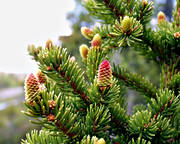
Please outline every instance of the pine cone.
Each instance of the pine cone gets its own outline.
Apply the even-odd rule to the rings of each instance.
[[[48,103],[49,103],[49,107],[52,109],[54,109],[56,105],[55,101],[53,100],[49,100]]]
[[[121,27],[123,32],[125,33],[129,31],[131,28],[132,24],[130,23],[132,23],[132,19],[128,16],[125,16],[121,23]]]
[[[50,49],[53,45],[53,43],[49,38],[46,42],[46,46],[48,49],[49,51]]]
[[[44,84],[47,80],[46,75],[45,77],[45,73],[44,75],[40,70],[38,70],[37,75],[38,81],[39,79],[40,84]]]
[[[49,114],[47,117],[47,120],[50,121],[54,121],[55,120],[55,116],[53,114]]]
[[[36,77],[31,73],[27,78],[25,81],[25,100],[29,102],[32,102],[36,97],[40,89],[40,84]]]
[[[92,43],[91,41],[91,46],[94,47],[100,47],[101,45],[101,36],[98,34],[96,34],[93,38]]]
[[[102,138],[100,139],[95,143],[98,144],[106,144],[105,140]]]
[[[158,24],[163,23],[166,21],[166,17],[164,13],[161,11],[160,11],[157,16]]]
[[[88,54],[89,49],[87,45],[83,44],[82,44],[79,49],[81,57],[84,59],[86,59]]]
[[[81,32],[84,37],[88,39],[92,39],[94,34],[93,35],[93,31],[90,29],[86,27],[81,27]]]
[[[98,86],[103,87],[109,86],[112,82],[112,71],[110,63],[106,60],[105,60],[100,64],[98,72]]]
[[[174,32],[174,37],[177,38],[179,38],[180,36],[180,32],[176,32],[175,34]]]

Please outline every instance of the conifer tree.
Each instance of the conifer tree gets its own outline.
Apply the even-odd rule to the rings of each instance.
[[[156,30],[146,26],[151,19],[153,8],[153,3],[145,0],[85,0],[83,4],[92,16],[101,20],[102,25],[91,29],[87,27],[82,27],[81,32],[84,37],[88,39],[91,45],[89,46],[82,44],[79,51],[82,57],[82,61],[87,69],[84,72],[78,65],[75,58],[69,56],[65,48],[55,45],[48,39],[45,48],[39,47],[32,45],[28,48],[29,52],[37,62],[40,69],[36,75],[30,73],[25,82],[25,105],[28,110],[22,112],[35,119],[30,122],[43,126],[41,131],[35,130],[28,134],[26,140],[22,140],[22,143],[29,144],[47,144],[51,143],[56,144],[60,143],[91,144],[157,144],[180,143],[180,50],[180,0],[177,0],[176,7],[173,13],[173,20],[167,21],[165,14],[159,11],[157,18],[158,22]],[[117,65],[110,63],[109,55],[114,51],[120,49],[123,51],[127,46],[131,49],[137,51],[145,57],[157,63],[161,68],[159,88],[155,86],[137,73],[133,73],[126,69]],[[122,83],[142,94],[148,105],[135,105],[132,115],[127,114],[127,102],[123,90]]]

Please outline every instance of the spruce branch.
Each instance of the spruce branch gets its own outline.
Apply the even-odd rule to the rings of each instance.
[[[167,118],[163,118],[163,117],[159,115],[157,119],[152,119],[152,113],[147,110],[137,111],[130,119],[129,122],[129,131],[131,132],[131,136],[136,137],[137,137],[138,134],[142,136],[145,140],[151,141],[153,143],[167,143],[167,141],[173,137],[174,129],[169,119]]]
[[[108,106],[111,113],[111,122],[110,124],[113,129],[112,132],[113,134],[118,135],[122,133],[129,133],[127,129],[128,127],[129,115],[127,115],[127,111],[122,105],[118,104],[112,104]]]
[[[87,111],[87,114],[85,119],[85,123],[84,127],[86,134],[93,135],[95,135],[99,137],[103,137],[109,134],[104,134],[104,131],[108,130],[110,128],[109,124],[110,120],[110,115],[109,110],[102,105],[98,106],[95,104],[96,105],[91,104]]]
[[[126,10],[127,2],[126,2],[122,0],[116,0],[118,1],[112,0],[88,0],[83,3],[85,7],[93,17],[94,15],[95,17],[104,21],[104,23],[109,24],[114,24],[112,23],[116,20],[118,20],[125,15]],[[106,17],[103,16],[106,15]]]
[[[26,140],[22,140],[21,144],[51,144],[49,143],[58,144],[64,142],[68,142],[68,138],[67,140],[60,138],[62,137],[52,136],[54,135],[50,132],[43,130],[39,131],[39,132],[36,130],[32,130],[31,133],[27,133],[26,136]]]
[[[133,16],[137,18],[137,21],[138,19],[141,23],[142,24],[144,25],[148,23],[151,19],[151,18],[153,11],[153,3],[152,1],[148,3],[146,0],[142,0],[142,2],[140,1],[136,2],[135,5],[134,11],[136,11],[136,13],[133,13]]]
[[[152,122],[157,121],[157,122],[159,121],[163,122],[158,124],[159,126],[157,127],[160,127],[158,131],[162,134],[161,137],[162,137],[162,141],[166,143],[168,141],[170,141],[175,138],[178,134],[176,135],[173,134],[175,130],[175,128],[172,124],[177,122],[177,119],[173,117],[176,117],[176,114],[175,116],[178,107],[180,103],[179,100],[179,96],[180,95],[176,96],[170,91],[167,90],[169,89],[164,89],[166,90],[161,90],[157,96],[157,100],[151,99],[151,103],[149,104],[148,105],[149,110],[153,113],[152,114],[153,117],[151,121],[148,125],[151,125]],[[159,137],[158,133],[157,136],[158,137]],[[164,133],[163,131],[164,129]],[[165,128],[162,128],[163,127]],[[170,130],[167,130],[168,129]]]
[[[100,64],[103,60],[105,57],[106,59],[106,54],[103,52],[102,47],[91,47],[89,51],[88,50],[87,61],[87,67],[86,65],[87,71],[87,75],[89,79],[89,80],[92,84],[94,81],[95,76],[97,76],[98,68]]]
[[[146,140],[141,137],[143,136],[139,136],[136,141],[133,137],[131,140],[128,144],[153,144],[151,142]]]
[[[84,4],[84,7],[88,10],[90,14],[96,18],[101,19],[103,19],[105,23],[109,23],[109,24],[113,23],[113,22],[116,18],[116,16],[106,4],[102,1],[90,0],[86,0],[88,1],[84,1],[83,6]],[[106,17],[103,16],[106,15]]]
[[[94,143],[99,144],[106,144],[105,140],[102,138],[99,139],[95,136],[90,137],[90,135],[86,136],[84,136],[80,143],[78,142],[77,144],[96,144]]]
[[[175,89],[171,87],[176,87],[175,86],[176,84],[175,84],[176,82],[174,84],[174,86],[172,85],[173,82],[176,81],[176,77],[178,81],[178,79],[179,71],[177,68],[177,64],[180,62],[178,61],[180,60],[176,59],[174,64],[172,63],[171,65],[163,64],[161,70],[162,68],[161,81],[161,88],[166,88],[168,87],[169,89],[173,89],[178,96],[178,90],[177,88]],[[178,83],[177,81],[177,85],[178,85]]]
[[[30,121],[35,124],[41,125],[46,128],[52,131],[61,132],[65,135],[69,137],[71,139],[75,137],[79,134],[80,134],[79,124],[76,120],[78,116],[78,115],[73,113],[74,111],[68,104],[63,102],[67,101],[60,93],[57,97],[53,92],[48,93],[46,90],[42,92],[37,97],[37,99],[32,102],[34,103],[30,105],[28,102],[24,102],[27,107],[27,112],[25,111],[21,111],[25,114],[31,117],[36,117],[41,119],[36,119],[36,121]],[[71,127],[73,124],[73,128]]]
[[[125,16],[124,18],[120,18],[120,21],[116,20],[114,24],[112,26],[111,24],[105,25],[101,25],[98,27],[94,27],[93,31],[94,33],[98,33],[102,38],[102,45],[103,49],[107,54],[111,52],[112,52],[112,50],[117,48],[124,47],[124,49],[127,45],[130,46],[135,44],[133,43],[137,43],[141,42],[141,38],[143,33],[143,27],[141,23],[134,18],[133,17]]]
[[[129,121],[129,130],[131,134],[131,135],[135,135],[142,134],[143,138],[151,140],[155,135],[158,128],[157,129],[157,124],[156,122],[152,122],[151,125],[147,125],[151,119],[151,115],[153,114],[147,110],[143,111],[139,111],[137,112],[133,115],[132,116]]]
[[[110,1],[112,0],[103,0],[107,7],[109,7],[113,13],[115,13],[117,19],[119,19],[119,18],[124,16],[124,13],[120,12],[119,9],[117,9],[115,5]]]
[[[50,50],[46,49],[40,52],[39,56],[40,68],[42,71],[44,73],[56,83],[56,85],[60,88],[62,92],[72,97],[74,93],[77,97],[80,97],[84,102],[87,106],[89,104],[90,100],[87,95],[88,94],[87,89],[88,85],[85,81],[84,78],[84,74],[77,64],[77,62],[72,61],[68,55],[66,49],[62,49],[64,48],[53,46]]]
[[[158,24],[158,27],[156,31],[152,30],[151,28],[147,29],[144,29],[143,34],[141,38],[142,39],[142,43],[137,43],[133,46],[132,44],[132,46],[136,51],[140,51],[142,55],[148,57],[146,58],[154,60],[157,63],[161,65],[166,64],[170,66],[170,67],[174,67],[171,65],[174,64],[176,65],[175,69],[179,69],[179,55],[180,55],[178,51],[179,47],[179,38],[176,38],[176,29],[174,29],[170,23],[165,20],[167,19],[165,19]]]
[[[29,45],[28,48],[29,55],[33,57],[31,58],[36,61],[38,61],[38,55],[39,53],[42,49],[42,47],[37,47],[36,49],[35,45]]]
[[[154,115],[154,119],[156,119],[160,113],[162,115],[165,117],[171,117],[174,113],[176,109],[176,107],[180,104],[179,100],[179,96],[175,96],[173,92],[172,91],[168,91],[168,89],[164,89],[166,90],[160,90],[158,94],[157,93],[157,98],[155,99],[151,99],[151,103],[149,104],[148,105],[149,110],[153,113],[151,114]]]
[[[174,91],[175,95],[176,95],[180,94],[180,73],[176,73],[178,74],[174,74],[171,79],[172,80],[168,81],[167,86],[170,90]]]
[[[113,65],[114,69],[113,72],[113,76],[120,80],[124,81],[125,85],[134,89],[143,94],[149,98],[156,98],[157,88],[150,83],[149,81],[144,79],[144,78],[134,73],[131,73],[126,70],[127,69],[121,68],[120,67]]]

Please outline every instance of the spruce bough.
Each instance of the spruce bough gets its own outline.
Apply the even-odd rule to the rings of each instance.
[[[90,144],[157,144],[180,143],[180,52],[180,0],[177,0],[176,7],[173,13],[173,19],[169,22],[163,12],[158,13],[158,21],[157,28],[153,30],[147,26],[151,18],[153,10],[153,3],[145,0],[133,0],[129,1],[119,0],[86,0],[82,3],[87,9],[91,15],[100,20],[103,24],[92,29],[84,27],[81,30],[82,35],[90,41],[91,46],[81,45],[79,50],[82,57],[82,61],[86,68],[84,72],[78,65],[74,57],[69,56],[66,49],[56,45],[54,45],[52,41],[48,40],[44,48],[31,45],[28,47],[29,53],[37,63],[39,67],[39,71],[36,75],[30,74],[25,81],[25,90],[26,94],[24,103],[27,108],[23,113],[30,117],[35,118],[31,122],[42,126],[42,131],[34,130],[26,135],[26,139],[21,143],[30,144],[39,144],[50,143],[57,144],[61,143]],[[128,47],[135,50],[144,56],[160,65],[161,69],[160,84],[158,88],[149,81],[138,74],[131,72],[115,64],[110,64],[110,60],[109,56],[114,50],[125,49]],[[135,106],[132,115],[127,114],[127,105],[126,98],[124,94],[124,85],[135,90],[143,95],[147,102],[145,106],[139,105]]]

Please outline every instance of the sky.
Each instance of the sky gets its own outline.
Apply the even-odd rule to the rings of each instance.
[[[37,71],[38,68],[36,64],[31,58],[28,54],[27,49],[28,44],[33,44],[36,46],[44,46],[47,39],[51,39],[54,43],[58,43],[58,37],[61,35],[70,35],[71,33],[70,23],[66,20],[66,16],[67,12],[71,11],[75,8],[75,4],[73,0],[2,0],[0,3],[0,72],[15,73],[29,73]]]

